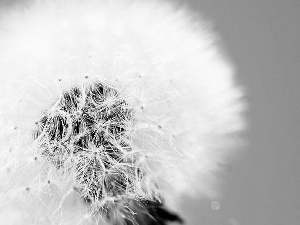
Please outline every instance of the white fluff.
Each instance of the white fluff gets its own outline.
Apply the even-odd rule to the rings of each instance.
[[[144,161],[149,167],[149,182],[155,181],[159,187],[151,184],[147,187],[153,198],[161,196],[166,200],[166,204],[176,209],[175,203],[182,194],[211,197],[216,195],[216,174],[228,156],[239,142],[235,135],[244,128],[242,113],[245,107],[242,100],[243,94],[240,88],[234,83],[234,68],[219,51],[214,35],[206,24],[190,16],[188,10],[176,9],[163,1],[139,1],[121,0],[105,1],[55,0],[53,1],[38,1],[27,8],[1,12],[0,25],[0,171],[0,223],[4,223],[1,218],[8,218],[12,211],[15,216],[10,220],[19,225],[21,220],[26,224],[67,224],[87,224],[87,209],[81,204],[80,199],[72,190],[72,177],[66,177],[62,183],[61,177],[43,164],[35,162],[34,157],[38,156],[31,133],[35,123],[45,111],[49,110],[58,99],[62,92],[74,86],[85,84],[87,75],[91,80],[100,80],[116,88],[136,112],[136,121],[133,127],[133,148],[148,158]],[[51,179],[53,186],[44,182]],[[30,187],[30,193],[25,190]],[[37,221],[37,214],[41,221]]]

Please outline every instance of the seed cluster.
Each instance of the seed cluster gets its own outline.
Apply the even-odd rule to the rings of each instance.
[[[134,114],[126,102],[115,89],[106,84],[99,82],[94,82],[91,84],[87,84],[83,87],[74,87],[70,90],[63,93],[61,97],[53,107],[45,113],[43,117],[36,123],[36,127],[33,136],[40,152],[41,157],[58,171],[74,174],[75,190],[85,199],[87,203],[97,206],[103,207],[109,199],[118,200],[125,196],[129,196],[133,197],[139,195],[143,189],[143,181],[145,174],[142,167],[136,165],[138,156],[135,150],[134,152],[130,145],[130,126],[134,121]]]

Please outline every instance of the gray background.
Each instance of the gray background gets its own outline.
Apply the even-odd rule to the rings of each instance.
[[[246,89],[248,102],[250,107],[247,116],[250,125],[249,129],[244,135],[249,143],[241,157],[234,161],[224,174],[222,178],[224,184],[223,191],[223,197],[219,199],[186,199],[183,212],[188,219],[188,225],[300,225],[300,156],[299,152],[300,140],[300,39],[300,0],[187,0],[182,2],[206,17],[214,23],[216,31],[221,35],[223,47],[238,69],[238,80]],[[26,1],[14,0],[0,0],[0,7],[6,6]],[[221,206],[219,210],[211,210],[211,200],[216,200],[220,202]]]
[[[238,79],[241,84],[246,87],[247,95],[246,97],[250,107],[247,115],[250,126],[245,136],[249,143],[243,155],[231,165],[228,172],[223,178],[225,185],[223,191],[224,197],[216,200],[221,204],[220,210],[211,210],[211,200],[190,200],[184,204],[185,212],[190,219],[188,224],[195,225],[300,225],[300,219],[300,82],[300,0],[189,0],[185,2],[213,22],[216,30],[221,36],[224,49],[238,68]]]

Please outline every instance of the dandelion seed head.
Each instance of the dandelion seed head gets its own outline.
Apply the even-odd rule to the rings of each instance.
[[[170,4],[159,1],[131,1],[127,0],[101,1],[54,0],[50,1],[37,1],[26,9],[13,12],[1,12],[0,29],[0,178],[0,208],[8,202],[19,202],[13,205],[31,220],[45,220],[44,224],[68,224],[76,218],[85,225],[87,214],[91,223],[97,221],[124,221],[123,217],[134,220],[134,208],[143,201],[150,200],[165,201],[168,206],[177,210],[182,195],[216,197],[216,175],[227,158],[239,144],[236,134],[246,126],[242,114],[245,108],[242,89],[234,82],[234,68],[218,50],[215,35],[204,21],[195,22],[187,10],[178,10]]]

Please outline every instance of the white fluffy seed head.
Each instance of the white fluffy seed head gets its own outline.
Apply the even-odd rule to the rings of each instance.
[[[221,165],[239,142],[236,138],[236,133],[244,128],[242,113],[245,107],[242,101],[243,93],[234,81],[232,66],[217,49],[215,37],[204,22],[196,21],[188,15],[187,10],[177,10],[167,3],[159,1],[84,1],[37,1],[28,8],[1,13],[0,26],[0,155],[0,210],[7,214],[11,207],[30,223],[38,218],[45,224],[71,224],[76,218],[83,223],[105,221],[91,212],[112,207],[122,215],[129,217],[123,199],[165,199],[167,205],[173,205],[180,195],[216,196],[215,179]],[[105,91],[99,94],[102,98],[99,104],[91,106],[92,100],[88,95],[96,84],[101,84]],[[117,111],[115,117],[108,117],[110,109]],[[93,124],[88,124],[87,114],[93,118]],[[75,144],[85,136],[85,144]],[[80,95],[74,94],[74,87],[80,91]],[[74,125],[81,117],[82,121],[79,126]],[[89,202],[89,208],[83,203],[82,199]],[[75,108],[68,99],[77,102]],[[104,115],[99,119],[99,113]]]

